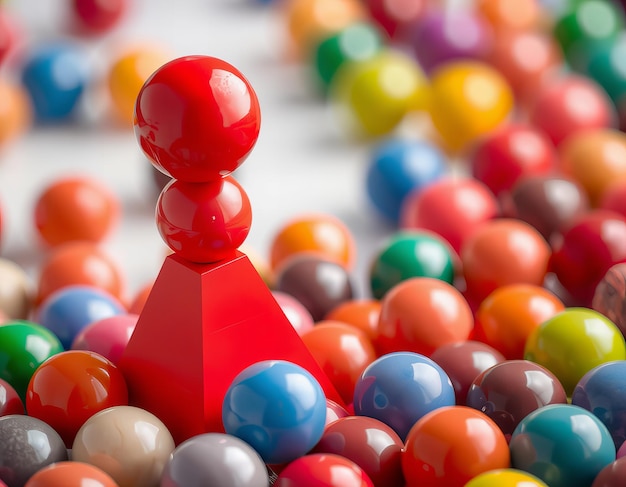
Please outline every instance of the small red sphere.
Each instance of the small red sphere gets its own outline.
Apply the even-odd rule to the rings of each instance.
[[[158,231],[168,246],[178,255],[187,260],[198,263],[215,262],[231,256],[244,241],[250,229],[252,217],[250,202],[244,190],[231,175],[213,182],[193,183],[174,180],[164,188],[157,203],[156,217]]]
[[[233,65],[214,57],[198,55],[179,58],[164,64],[146,81],[139,93],[135,107],[135,134],[141,148],[155,166],[175,179],[188,182],[206,182],[216,180],[229,174],[242,164],[256,144],[260,129],[260,108],[256,93],[246,78]]]
[[[81,31],[97,34],[103,33],[110,30],[118,24],[128,10],[128,0],[72,0],[74,20]]]
[[[338,485],[345,487],[374,487],[373,483],[364,470],[351,460],[336,454],[318,453],[311,453],[295,460],[288,464],[286,468],[282,470],[273,487],[316,487]]]
[[[534,127],[524,124],[509,124],[489,134],[478,144],[470,158],[470,168],[474,177],[485,184],[496,196],[503,192],[509,191],[521,177],[531,175],[539,175],[548,174],[556,170],[556,151],[554,146],[544,133]]]

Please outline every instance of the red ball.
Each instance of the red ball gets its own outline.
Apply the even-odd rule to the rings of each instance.
[[[579,305],[590,307],[596,288],[609,269],[615,264],[626,261],[626,218],[614,212],[599,209],[586,211],[561,231],[561,237],[554,246],[550,264],[550,268],[554,273],[563,287],[576,300]]]
[[[72,0],[74,19],[81,31],[85,31],[95,34],[103,33],[115,27],[123,17],[128,9],[128,0]]]
[[[233,65],[214,57],[198,55],[178,58],[163,65],[145,82],[138,95],[135,107],[135,134],[144,153],[158,169],[176,179],[188,182],[206,182],[219,179],[232,172],[243,163],[256,143],[260,128],[260,108],[256,93],[246,78]]]
[[[455,251],[459,252],[463,243],[469,235],[473,233],[478,226],[498,215],[499,207],[496,198],[486,185],[475,179],[469,177],[465,178],[446,177],[434,182],[423,189],[419,189],[409,194],[404,201],[401,212],[400,225],[403,229],[426,229],[436,233],[448,241]]]
[[[556,151],[554,146],[544,133],[530,125],[522,124],[509,124],[489,134],[478,144],[469,160],[471,172],[474,177],[483,183],[497,196],[510,190],[522,176],[548,174],[556,170]]]
[[[113,363],[96,353],[88,351],[77,350],[62,352],[52,356],[36,369],[29,383],[26,394],[26,410],[28,415],[39,419],[50,425],[63,439],[67,447],[71,448],[76,434],[85,421],[96,413],[109,407],[128,404],[128,391],[123,374]]]
[[[216,181],[204,183],[191,183],[174,180],[163,189],[157,203],[156,218],[158,231],[171,250],[184,259],[198,263],[216,262],[232,256],[236,250],[244,241],[250,229],[252,217],[250,202],[244,190],[233,177],[229,176]]]
[[[546,133],[553,143],[557,146],[569,136],[578,131],[594,128],[610,128],[615,126],[617,122],[617,115],[615,107],[605,91],[594,81],[581,75],[570,74],[554,78],[543,84],[530,105],[529,112],[530,123]]]
[[[288,464],[286,468],[282,470],[273,487],[316,487],[338,485],[345,487],[374,487],[373,482],[364,471],[354,462],[336,454],[315,453],[306,455],[295,460]]]
[[[0,379],[0,417],[3,416],[15,414],[25,414],[25,408],[22,400],[16,390],[10,383],[3,379]]]

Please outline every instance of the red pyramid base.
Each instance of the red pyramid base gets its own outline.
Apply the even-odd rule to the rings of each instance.
[[[244,254],[239,253],[233,259],[212,264],[194,264],[173,255],[167,257],[157,278],[119,365],[128,383],[131,404],[149,411],[161,419],[171,432],[177,444],[197,434],[224,431],[221,418],[223,398],[236,375],[249,365],[264,360],[288,360],[305,368],[318,380],[328,398],[343,404],[337,391],[309,352],[253,265]]]

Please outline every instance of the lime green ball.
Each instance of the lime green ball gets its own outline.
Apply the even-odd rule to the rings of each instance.
[[[626,359],[626,346],[624,337],[618,327],[602,314],[591,309],[571,307],[566,309],[544,322],[532,332],[525,344],[524,359],[532,361],[549,369],[561,382],[566,392],[570,397],[578,382],[587,372],[606,362]]]

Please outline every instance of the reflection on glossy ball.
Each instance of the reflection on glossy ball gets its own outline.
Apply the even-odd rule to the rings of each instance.
[[[374,487],[373,483],[364,470],[351,460],[335,454],[319,453],[313,453],[299,458],[290,463],[279,475],[273,487],[289,487],[293,486],[304,487],[311,487],[331,485],[337,485],[339,478],[342,487]]]

